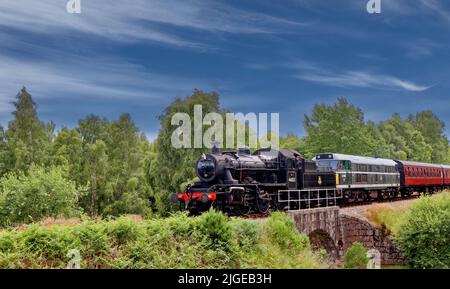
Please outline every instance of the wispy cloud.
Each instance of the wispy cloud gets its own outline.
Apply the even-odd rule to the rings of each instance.
[[[393,90],[398,89],[417,92],[426,90],[430,88],[429,86],[420,85],[410,81],[404,80],[394,76],[382,74],[378,74],[362,70],[335,71],[326,69],[314,63],[303,61],[296,61],[288,65],[296,70],[296,72],[292,77],[302,80],[318,83],[325,85],[339,87],[362,87],[380,89],[386,89]]]
[[[210,87],[206,81],[198,81],[184,77],[155,73],[140,65],[131,63],[119,58],[96,57],[67,55],[62,53],[53,57],[51,62],[44,59],[34,60],[26,60],[0,55],[0,81],[2,85],[0,91],[0,104],[3,110],[5,104],[11,101],[22,85],[26,86],[39,98],[50,98],[54,99],[67,97],[88,98],[93,98],[106,100],[111,99],[149,99],[160,100],[186,93],[197,87]]]
[[[438,15],[445,21],[449,24],[450,24],[450,12],[440,1],[432,0],[421,0],[421,2],[424,6],[428,8],[432,11],[436,13]]]
[[[433,41],[428,39],[420,38],[421,39],[416,39],[408,41],[406,44],[403,44],[404,48],[406,49],[407,53],[406,55],[412,59],[420,59],[426,57],[432,56],[435,50],[440,48],[443,46],[442,45]]]
[[[264,33],[285,32],[288,27],[297,26],[299,23],[268,15],[236,8],[221,1],[193,0],[180,1],[170,0],[157,0],[147,1],[143,0],[117,1],[102,0],[88,1],[82,1],[82,13],[78,15],[74,14],[68,14],[65,9],[66,1],[54,0],[16,0],[12,1],[0,1],[0,27],[14,28],[36,33],[55,34],[53,33],[68,34],[78,32],[120,41],[153,41],[170,45],[192,47],[203,46],[197,41],[188,39],[180,33],[172,28],[197,30],[211,32],[242,33]]]

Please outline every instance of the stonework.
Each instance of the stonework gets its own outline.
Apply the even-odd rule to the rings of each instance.
[[[353,244],[351,243],[358,241],[365,247],[369,249],[375,249],[379,251],[381,255],[381,265],[403,265],[406,263],[404,258],[400,254],[399,250],[395,245],[390,235],[386,234],[384,230],[377,228],[368,222],[352,216],[342,214],[339,216],[341,233],[340,235],[342,243],[341,251],[344,252]]]
[[[401,265],[405,264],[405,259],[401,256],[392,239],[385,231],[377,228],[367,221],[353,216],[346,215],[341,213],[338,207],[331,207],[327,208],[323,208],[303,210],[288,213],[294,218],[297,229],[301,232],[310,236],[313,242],[317,242],[322,246],[326,246],[326,250],[334,254],[338,257],[343,255],[346,250],[355,242],[359,242],[368,249],[375,249],[379,251],[381,255],[381,265]],[[330,237],[324,239],[324,234]]]

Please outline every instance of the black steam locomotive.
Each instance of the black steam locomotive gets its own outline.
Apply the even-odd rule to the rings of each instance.
[[[296,194],[297,198],[301,198],[302,190],[308,191],[308,196],[302,196],[311,199],[311,192],[317,194],[317,200],[326,199],[328,206],[333,199],[328,200],[328,196],[320,197],[321,192],[327,194],[326,188],[336,188],[336,173],[329,171],[319,171],[315,161],[305,159],[300,153],[290,149],[276,149],[269,148],[256,150],[252,155],[248,148],[242,148],[235,151],[221,151],[214,147],[210,154],[203,154],[196,163],[196,172],[200,181],[188,186],[185,192],[172,195],[172,200],[180,205],[180,210],[188,210],[195,215],[212,207],[231,214],[242,215],[253,213],[265,213],[272,209],[284,209],[285,203],[279,202],[281,198],[289,199],[292,193]]]

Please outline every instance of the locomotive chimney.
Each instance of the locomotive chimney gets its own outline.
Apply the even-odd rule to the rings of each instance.
[[[212,143],[211,154],[214,155],[219,155],[221,153],[220,150],[219,145],[221,144],[218,142],[214,142]]]

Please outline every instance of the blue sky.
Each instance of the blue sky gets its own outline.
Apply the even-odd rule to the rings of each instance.
[[[194,88],[221,93],[221,106],[233,112],[280,112],[280,132],[303,134],[303,114],[310,112],[315,103],[332,103],[341,95],[364,110],[366,119],[381,121],[396,111],[403,116],[430,108],[447,124],[446,133],[450,136],[450,2],[445,0],[381,0],[382,14],[367,14],[365,0],[252,0],[226,0],[221,1],[205,0],[132,0],[126,1],[82,0],[82,14],[68,14],[65,9],[67,0],[0,0],[0,123],[5,126],[11,118],[12,101],[23,84],[38,102],[41,119],[54,121],[58,125],[73,126],[87,114],[94,113],[113,119],[128,111],[140,129],[153,139],[159,128],[157,117],[176,96],[188,96]]]

